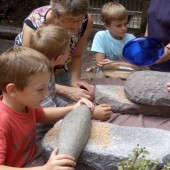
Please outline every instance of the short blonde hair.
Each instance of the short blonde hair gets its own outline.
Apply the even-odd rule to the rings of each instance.
[[[69,46],[71,36],[68,32],[68,31],[63,28],[59,26],[52,25],[48,25],[46,26],[40,27],[35,31],[31,34],[30,41],[30,47],[42,53],[50,60],[51,60],[62,54],[65,50],[67,46]]]
[[[51,0],[50,3],[51,5],[51,9],[56,16],[71,14],[71,15],[76,16],[80,15],[85,14],[88,12],[88,0]]]
[[[111,24],[112,21],[117,20],[115,21],[120,21],[128,17],[128,15],[127,11],[124,6],[119,3],[115,2],[108,2],[110,3],[106,3],[105,6],[104,4],[101,10],[101,13],[102,21],[107,24]]]
[[[5,92],[6,92],[6,86],[10,83],[14,83],[19,90],[23,91],[26,86],[30,83],[32,76],[33,76],[37,73],[49,71],[50,74],[52,74],[53,70],[49,60],[41,53],[37,51],[30,48],[19,46],[21,47],[14,47],[9,49],[0,56],[0,89]]]

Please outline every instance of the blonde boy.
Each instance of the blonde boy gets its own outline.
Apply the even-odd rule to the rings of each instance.
[[[132,65],[125,62],[124,63],[124,59],[122,55],[122,51],[125,44],[130,40],[135,38],[134,35],[126,33],[127,31],[128,15],[127,11],[124,6],[116,2],[109,2],[104,5],[101,10],[101,15],[104,27],[107,29],[102,31],[97,32],[93,40],[91,51],[94,52],[94,55],[96,59],[96,63],[99,67],[101,69],[118,69],[122,66],[134,67]]]
[[[44,97],[49,95],[48,86],[53,69],[48,59],[41,53],[35,50],[29,48],[23,47],[16,47],[10,49],[4,53],[0,57],[0,88],[2,91],[2,96],[0,96],[0,169],[7,170],[13,170],[26,169],[28,168],[23,168],[28,162],[32,160],[35,155],[36,151],[36,131],[35,126],[37,122],[45,123],[50,122],[57,121],[60,117],[57,112],[53,113],[45,109],[43,110],[40,106],[41,102],[43,101]],[[63,169],[74,170],[75,162],[74,158],[68,155],[57,155],[58,151],[57,147],[52,153],[50,159],[45,165],[29,168],[29,170],[38,170]],[[81,99],[76,105],[77,106],[81,104],[81,103],[85,103],[88,107],[92,108],[93,106],[91,102],[85,99]],[[68,113],[68,110],[72,110],[75,106],[70,106],[70,108],[64,108],[58,113],[63,114]]]
[[[50,61],[53,66],[58,67],[62,67],[69,55],[69,44],[70,36],[68,32],[64,29],[58,26],[53,25],[49,25],[40,28],[33,33],[30,38],[30,47],[46,55],[46,56]],[[45,109],[55,113],[56,112],[60,115],[60,119],[64,117],[70,110],[68,105],[69,103],[65,101],[64,101],[56,95],[57,90],[55,82],[54,75],[52,75],[50,80],[49,87],[50,95],[46,97],[42,103],[42,107]],[[112,112],[112,109],[110,105],[105,104],[101,104],[101,105],[96,106],[92,114],[93,119],[105,120],[109,119]],[[38,124],[37,127],[37,132],[38,140],[40,140],[44,135],[53,125],[54,124],[50,124],[44,125]],[[60,112],[63,108],[63,105],[66,111],[61,114]],[[67,107],[68,109],[67,111],[66,109]]]

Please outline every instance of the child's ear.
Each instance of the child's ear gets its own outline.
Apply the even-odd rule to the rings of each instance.
[[[16,95],[17,90],[15,84],[11,83],[9,83],[6,87],[6,93],[12,97],[15,97]]]
[[[104,28],[108,29],[109,25],[110,24],[103,23]]]
[[[57,64],[60,64],[61,56],[60,54],[55,60],[56,65]]]

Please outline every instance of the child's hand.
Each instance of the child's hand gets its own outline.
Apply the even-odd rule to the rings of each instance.
[[[105,59],[101,61],[96,64],[100,67],[102,67],[107,64],[113,63],[113,61],[108,59]]]
[[[167,89],[169,93],[170,91],[170,83],[167,83]]]
[[[67,155],[57,155],[59,149],[57,148],[55,148],[55,149],[52,153],[47,163],[43,166],[45,168],[42,170],[61,170],[59,169],[66,170],[75,170],[75,168],[74,168],[76,164],[75,161],[74,157]]]
[[[85,98],[82,98],[75,104],[74,109],[79,106],[83,104],[84,104],[88,107],[89,107],[92,112],[94,110],[94,106],[92,102]]]
[[[99,104],[101,105],[97,105],[94,109],[94,110],[92,114],[92,118],[99,120],[105,121],[109,119],[111,117],[112,111],[112,107],[110,105],[106,104]]]

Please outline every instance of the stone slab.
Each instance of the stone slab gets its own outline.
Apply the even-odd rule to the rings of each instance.
[[[22,28],[15,27],[11,26],[8,26],[0,25],[0,38],[5,39],[14,40],[17,34],[22,31]]]
[[[14,45],[14,41],[10,40],[0,39],[0,54],[6,51],[6,50],[10,48]]]
[[[159,116],[170,117],[170,107],[168,106],[154,106],[150,105],[138,104],[132,102],[128,99],[127,98],[124,92],[124,86],[122,85],[96,85],[95,88],[95,101],[97,104],[106,103],[111,105],[112,107],[113,112],[122,113],[135,114],[152,115]]]
[[[150,153],[147,158],[152,160],[159,159],[159,165],[165,164],[170,161],[170,141],[169,143],[170,136],[170,132],[163,130],[151,128],[129,127],[120,126],[108,123],[92,122],[91,129],[90,137],[84,149],[79,158],[78,163],[78,169],[76,170],[83,170],[83,168],[81,169],[81,164],[90,170],[101,170],[105,169],[110,170],[117,170],[117,163],[121,161],[122,159],[126,159],[128,156],[137,145],[138,143],[141,147],[145,147]],[[44,150],[44,155],[46,155],[47,160],[53,149],[58,145],[57,140],[60,129],[60,123],[57,123],[45,136],[42,143]],[[68,140],[70,139],[65,139]]]
[[[124,89],[126,96],[130,101],[140,104],[152,105],[157,106],[170,106],[170,94],[167,90],[166,88],[166,84],[170,82],[170,74],[166,72],[152,71],[142,71],[138,72],[135,72],[130,75],[126,81],[124,87]]]

